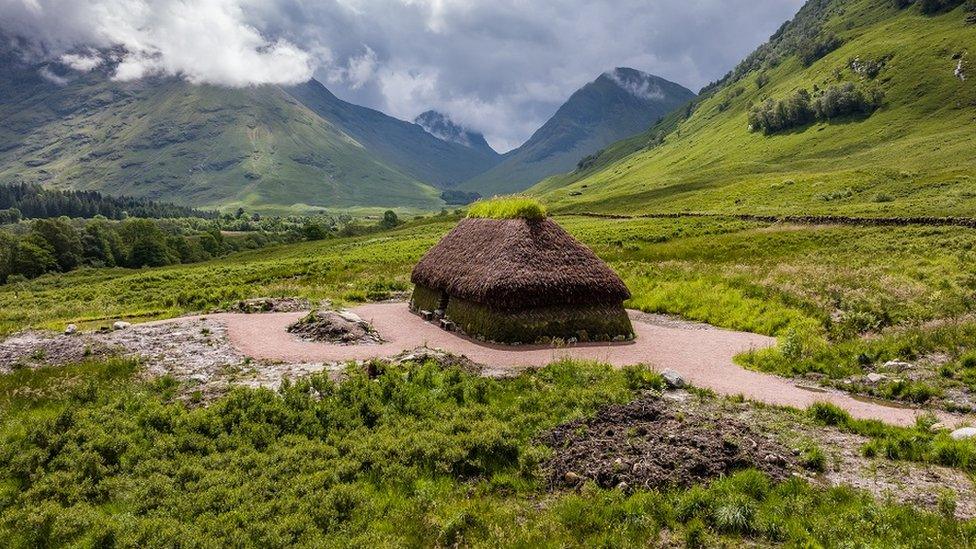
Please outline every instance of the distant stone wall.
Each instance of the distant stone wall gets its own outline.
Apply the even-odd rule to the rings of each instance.
[[[689,212],[681,213],[654,213],[633,215],[605,214],[590,212],[579,212],[572,215],[610,219],[639,219],[644,218],[655,219],[700,218],[723,218],[762,222],[830,225],[830,224],[876,226],[901,226],[918,225],[941,226],[958,226],[976,228],[976,218],[962,217],[915,216],[901,217],[869,217],[826,215],[782,215],[732,214]]]

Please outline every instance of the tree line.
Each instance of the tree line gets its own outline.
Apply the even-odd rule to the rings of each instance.
[[[34,278],[49,272],[67,272],[83,266],[100,267],[123,267],[136,268],[195,262],[226,254],[242,247],[254,247],[267,243],[259,241],[230,243],[216,227],[208,232],[187,236],[165,232],[156,221],[148,219],[130,219],[120,222],[113,222],[103,219],[91,221],[80,228],[75,227],[67,217],[33,220],[27,233],[20,235],[7,231],[0,231],[0,283],[6,283],[15,277]]]
[[[22,218],[51,218],[65,216],[72,218],[93,218],[99,215],[109,219],[121,220],[128,217],[159,218],[197,217],[211,219],[217,217],[217,212],[203,211],[188,207],[122,196],[108,196],[95,191],[59,190],[46,189],[35,183],[15,183],[0,186],[0,224],[15,222]]]
[[[163,219],[159,220],[136,218],[114,221],[103,218],[91,220],[72,220],[66,217],[37,219],[12,226],[11,230],[0,230],[0,284],[20,279],[32,279],[51,272],[68,272],[83,266],[139,268],[199,262],[246,249],[255,249],[276,244],[318,240],[342,236],[356,236],[395,228],[402,223],[394,211],[388,211],[373,224],[366,224],[342,217],[342,222],[331,216],[253,219],[239,214],[228,222],[232,228],[246,218],[248,223],[281,229],[276,231],[256,230],[226,237],[223,217],[210,221],[197,218]]]

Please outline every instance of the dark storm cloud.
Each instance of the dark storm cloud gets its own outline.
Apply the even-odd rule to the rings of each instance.
[[[313,73],[341,97],[408,119],[431,107],[445,112],[462,123],[484,132],[493,145],[503,150],[520,144],[576,89],[612,67],[629,66],[673,80],[695,90],[729,70],[799,8],[801,0],[518,1],[509,0],[207,0],[0,0],[0,20],[51,42],[67,45],[122,43],[134,52],[121,79],[151,72],[182,74],[190,80],[228,85],[297,81]]]

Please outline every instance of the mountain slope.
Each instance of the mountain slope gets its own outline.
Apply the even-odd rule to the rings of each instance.
[[[433,110],[428,110],[415,118],[414,123],[421,126],[424,130],[441,140],[459,144],[472,149],[479,151],[496,158],[500,161],[500,157],[490,146],[482,134],[468,129],[457,124],[446,115]]]
[[[682,114],[636,138],[614,144],[581,171],[548,179],[529,191],[543,196],[559,209],[616,212],[665,212],[704,211],[783,214],[940,215],[971,215],[976,209],[976,91],[973,78],[960,79],[955,73],[961,60],[963,76],[972,71],[976,25],[968,24],[965,6],[929,16],[916,5],[899,10],[888,0],[814,0],[725,79],[705,91],[688,118]],[[885,97],[877,111],[810,120],[770,134],[750,130],[750,110],[770,99],[777,101],[796,97],[804,89],[815,105],[831,88],[838,89],[848,84],[866,94],[879,90]]]
[[[619,68],[602,75],[573,94],[543,126],[522,146],[504,155],[504,161],[490,170],[463,183],[460,187],[486,195],[515,192],[526,188],[545,177],[573,169],[582,158],[620,139],[643,131],[655,121],[694,97],[694,93],[675,83],[631,69]]]
[[[325,119],[332,121],[346,133],[388,163],[417,179],[439,187],[449,187],[483,172],[499,162],[499,155],[491,149],[474,148],[440,139],[424,130],[420,125],[403,121],[374,110],[349,103],[338,98],[318,82],[313,80],[305,84],[287,88],[288,93],[314,112]]]
[[[87,189],[201,206],[232,207],[242,205],[284,209],[296,206],[347,207],[358,206],[431,208],[440,206],[439,192],[382,160],[329,121],[309,110],[278,87],[268,86],[240,89],[196,86],[174,78],[128,83],[111,82],[106,72],[64,75],[72,79],[61,86],[38,76],[38,67],[18,65],[15,56],[6,56],[0,69],[0,80],[9,83],[0,102],[0,182],[18,181],[37,182],[53,187]]]

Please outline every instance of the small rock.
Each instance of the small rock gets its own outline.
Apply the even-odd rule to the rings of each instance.
[[[201,383],[205,383],[209,380],[209,376],[205,375],[207,374],[198,373],[190,376],[189,380],[195,381]]]
[[[882,368],[898,371],[902,371],[913,368],[913,364],[903,361],[893,360],[884,363]]]
[[[77,331],[77,326],[74,324],[68,324],[64,331],[65,336],[66,335],[71,335],[76,333]]]
[[[564,475],[564,480],[568,483],[577,483],[582,479],[579,475],[574,472],[570,471]]]
[[[662,374],[663,379],[669,388],[676,389],[683,388],[685,385],[685,380],[676,372],[672,370],[665,370]]]
[[[115,321],[112,326],[113,330],[123,330],[128,328],[132,325],[130,323],[123,321]]]
[[[951,438],[958,440],[966,439],[976,437],[976,427],[964,427],[955,430],[950,433]]]
[[[627,340],[627,337],[624,335],[617,335],[611,340],[614,342],[623,342]]]
[[[764,459],[767,463],[781,465],[786,463],[784,458],[775,454],[767,454]]]
[[[888,378],[885,375],[876,373],[870,373],[864,378],[870,383],[877,383]]]
[[[350,311],[346,310],[345,310],[335,312],[341,318],[349,322],[360,324],[364,323],[363,319],[358,315]]]
[[[626,492],[629,488],[629,484],[625,481],[621,481],[618,485],[617,483],[616,489],[621,490],[619,491]]]
[[[944,423],[940,422],[936,422],[929,426],[930,431],[935,432],[944,431],[942,430],[947,430],[948,428]]]

